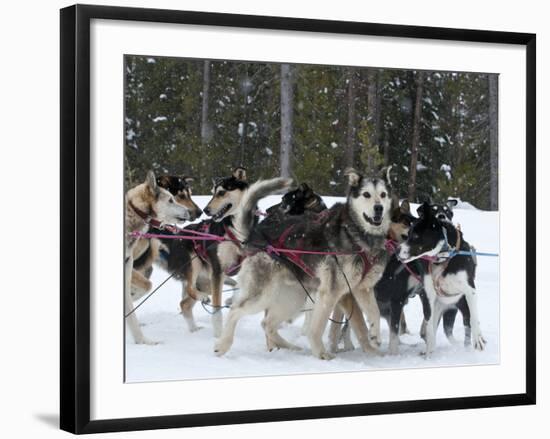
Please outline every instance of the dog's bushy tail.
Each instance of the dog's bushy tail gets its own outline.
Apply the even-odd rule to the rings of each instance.
[[[243,243],[249,236],[253,227],[257,206],[259,200],[269,195],[288,189],[292,185],[293,180],[289,178],[274,178],[267,180],[260,180],[251,185],[241,202],[240,208],[234,218],[233,224],[236,230],[238,239]]]

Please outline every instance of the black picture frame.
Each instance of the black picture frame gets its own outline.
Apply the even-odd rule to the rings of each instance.
[[[295,420],[411,412],[417,412],[535,404],[536,398],[536,213],[535,209],[536,189],[535,159],[536,121],[536,34],[321,20],[118,7],[75,5],[61,10],[60,72],[61,98],[60,124],[61,136],[61,225],[61,278],[60,428],[73,433],[89,433]],[[90,141],[90,23],[92,19],[118,20],[299,31],[472,42],[512,44],[526,46],[526,145],[527,149],[526,234],[526,361],[525,393],[489,396],[308,407],[233,412],[192,414],[121,419],[90,420]]]

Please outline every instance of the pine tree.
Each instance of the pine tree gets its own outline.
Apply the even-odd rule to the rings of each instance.
[[[212,177],[227,175],[235,165],[248,167],[250,179],[267,178],[282,174],[310,183],[321,195],[340,195],[344,194],[343,169],[351,164],[374,176],[382,166],[392,165],[393,190],[401,197],[442,201],[449,197],[459,197],[485,209],[498,209],[498,77],[493,75],[464,72],[416,72],[409,70],[202,60],[161,57],[125,56],[125,181],[127,186],[139,183],[149,168],[159,173],[195,176],[195,193],[209,193]]]

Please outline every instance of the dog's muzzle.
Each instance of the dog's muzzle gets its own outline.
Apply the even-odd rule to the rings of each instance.
[[[376,204],[373,209],[374,210],[374,214],[372,218],[367,215],[364,212],[363,215],[366,221],[370,224],[376,226],[380,226],[382,222],[384,207],[380,204]]]
[[[229,203],[222,208],[215,214],[211,215],[213,220],[216,221],[220,221],[228,211],[232,208],[232,204],[230,203]],[[205,208],[205,213],[208,215],[210,215],[210,209],[208,213],[207,212]]]

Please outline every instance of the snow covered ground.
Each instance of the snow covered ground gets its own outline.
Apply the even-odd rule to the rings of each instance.
[[[367,355],[359,349],[338,354],[335,360],[324,361],[311,357],[307,338],[301,335],[302,317],[284,327],[281,332],[289,341],[302,347],[303,351],[293,352],[284,350],[267,352],[264,335],[260,325],[263,314],[243,318],[238,325],[234,345],[224,357],[218,358],[213,353],[214,339],[209,315],[198,303],[194,309],[197,322],[204,329],[190,334],[179,312],[179,303],[181,296],[181,284],[171,279],[136,311],[148,338],[162,342],[154,346],[135,345],[129,334],[126,343],[126,382],[135,382],[295,374],[405,368],[415,368],[483,364],[494,364],[499,362],[499,270],[498,257],[478,257],[477,280],[478,300],[482,332],[488,343],[484,351],[479,352],[460,344],[456,346],[449,344],[440,326],[437,336],[437,350],[428,360],[420,355],[424,348],[424,341],[418,335],[422,317],[421,305],[418,297],[411,299],[405,309],[410,335],[401,336],[400,355],[375,357]],[[499,212],[488,212],[471,209],[465,209],[455,209],[455,223],[461,224],[465,239],[481,252],[499,252]],[[156,266],[151,279],[156,287],[169,275]],[[455,325],[455,337],[463,341],[462,319],[459,312]],[[387,351],[388,327],[383,319],[382,324],[382,352]],[[263,210],[279,201],[280,197],[274,196],[262,200],[259,209]],[[203,208],[211,196],[193,196],[197,203]],[[326,196],[325,201],[329,206],[339,199]],[[226,292],[223,300],[231,296],[232,292]]]

